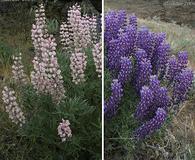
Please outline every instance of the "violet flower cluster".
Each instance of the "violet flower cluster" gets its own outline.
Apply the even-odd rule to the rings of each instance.
[[[130,59],[126,57],[121,57],[121,59],[120,64],[121,62],[120,70],[118,74],[118,79],[122,86],[124,86],[126,82],[130,79],[130,76],[132,68],[132,64]]]
[[[167,80],[171,83],[175,80],[176,75],[178,75],[181,71],[187,67],[188,61],[188,55],[186,51],[182,51],[184,52],[179,52],[177,56],[178,57],[174,56],[170,57],[167,64],[167,71],[166,76]]]
[[[167,115],[166,111],[164,109],[160,108],[158,108],[154,116],[150,120],[143,124],[136,130],[135,135],[137,138],[142,139],[146,137],[146,136],[151,134],[155,132],[156,130],[160,128],[166,119]]]
[[[121,83],[116,79],[115,78],[112,82],[111,87],[111,95],[107,101],[105,102],[104,109],[104,113],[106,118],[110,118],[116,114],[119,106],[119,104],[123,95],[123,91]]]
[[[67,22],[63,22],[61,26],[60,27],[60,31],[61,43],[63,47],[64,51],[71,54],[70,59],[70,65],[72,78],[72,82],[76,84],[78,84],[85,81],[85,71],[87,62],[86,49],[91,46],[94,46],[93,50],[93,54],[94,60],[96,66],[96,70],[99,76],[100,76],[101,72],[100,71],[101,59],[100,48],[98,42],[98,37],[99,37],[97,29],[97,20],[96,16],[92,16],[90,17],[87,15],[82,15],[81,12],[81,7],[76,4],[69,8]]]
[[[35,89],[39,92],[50,94],[52,98],[55,103],[60,103],[60,101],[64,98],[65,90],[63,84],[63,80],[57,59],[56,54],[56,47],[57,45],[53,36],[54,35],[49,35],[47,29],[45,19],[46,21],[43,5],[41,4],[39,9],[36,10],[36,14],[35,23],[32,28],[32,40],[34,45],[35,51],[35,56],[33,60],[33,63],[34,69],[31,73],[31,81]]]
[[[143,125],[135,131],[137,135],[137,138],[144,138],[149,134],[147,133],[152,133],[157,129],[161,127],[158,125],[162,125],[166,119],[165,120],[164,116],[166,116],[169,109],[170,102],[170,98],[168,94],[168,91],[166,87],[161,87],[160,85],[160,81],[159,81],[157,76],[156,75],[152,75],[151,77],[150,75],[149,86],[143,86],[140,92],[140,97],[141,99],[137,106],[135,114],[135,118]],[[159,121],[159,124],[153,124],[151,127],[151,123],[156,122],[155,118],[162,121]],[[163,118],[159,117],[162,115],[160,114],[156,114],[158,113],[158,109],[159,110],[165,114],[163,114]],[[143,131],[147,129],[142,129],[144,125],[144,128],[149,128],[148,131]]]
[[[193,74],[192,70],[188,69],[185,69],[180,72],[182,73],[180,73],[175,77],[175,81],[173,89],[173,96],[174,102],[178,102],[183,101],[186,99],[187,93],[190,88],[192,84],[193,78]]]
[[[119,107],[122,96],[120,93],[120,98],[113,96],[113,93],[118,93],[126,89],[125,84],[130,83],[135,89],[135,93],[141,98],[137,105],[136,110],[134,115],[140,124],[140,126],[135,130],[134,134],[137,139],[142,139],[153,133],[162,126],[166,119],[169,112],[174,104],[178,104],[186,100],[188,91],[189,91],[192,84],[193,76],[192,70],[187,68],[188,60],[188,56],[186,51],[182,51],[178,53],[177,57],[170,54],[171,49],[169,44],[165,41],[166,37],[165,33],[156,33],[152,32],[146,27],[142,27],[138,28],[136,15],[128,16],[124,10],[120,11],[111,11],[106,14],[105,19],[105,35],[106,63],[105,65],[108,69],[113,79],[119,83],[117,87],[111,89],[111,96],[106,100],[105,107],[105,116],[107,119],[108,115],[115,115]],[[118,92],[113,90],[119,88]]]

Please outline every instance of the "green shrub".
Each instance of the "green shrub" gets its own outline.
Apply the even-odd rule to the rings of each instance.
[[[23,86],[17,86],[14,84],[9,84],[18,91],[17,93],[20,104],[25,107],[23,109],[26,114],[27,123],[22,128],[18,128],[7,119],[7,115],[1,111],[1,135],[4,135],[1,137],[0,152],[3,158],[11,158],[17,157],[17,160],[21,159],[30,160],[45,159],[49,160],[70,159],[100,159],[101,155],[101,84],[101,80],[97,78],[97,73],[94,71],[95,67],[91,55],[92,55],[91,50],[87,52],[89,56],[87,72],[88,76],[87,82],[78,86],[71,82],[69,63],[69,56],[61,52],[58,52],[58,58],[64,81],[64,85],[66,88],[66,99],[58,105],[54,104],[50,96],[37,94],[31,85]],[[70,126],[72,130],[72,138],[62,144],[60,137],[57,134],[57,127],[62,118],[69,119],[71,124]],[[10,142],[5,145],[6,141]]]
[[[66,91],[65,96],[57,103],[53,99],[51,92],[48,93],[44,85],[45,92],[39,89],[35,90],[35,85],[33,84],[32,75],[27,77],[31,77],[30,81],[26,77],[25,81],[20,81],[21,76],[25,74],[21,60],[21,56],[14,59],[15,68],[13,67],[18,74],[13,74],[13,81],[6,81],[5,85],[14,90],[16,93],[17,102],[25,117],[25,123],[20,127],[11,122],[6,112],[10,114],[14,111],[11,109],[4,110],[4,107],[9,109],[4,103],[0,116],[0,134],[2,135],[0,138],[0,158],[4,159],[25,160],[61,160],[66,159],[93,160],[97,160],[101,159],[101,97],[101,78],[98,78],[98,74],[94,63],[92,51],[93,43],[89,44],[83,51],[85,51],[87,66],[85,70],[85,82],[77,84],[73,83],[72,81],[70,65],[70,54],[65,52],[58,46],[52,48],[52,56],[50,55],[51,51],[45,45],[52,46],[55,42],[50,44],[48,38],[48,33],[41,32],[47,36],[41,38],[40,46],[42,47],[48,52],[44,52],[43,49],[35,50],[37,49],[34,44],[36,57],[41,56],[38,67],[45,63],[44,55],[46,54],[50,59],[49,64],[55,66],[57,68],[57,72],[52,73],[58,73],[59,78],[57,82],[55,80],[50,87],[54,90],[58,87],[53,87],[54,85],[58,86],[60,78],[60,82]],[[70,121],[70,128],[72,132],[72,137],[70,137],[64,143],[58,134],[57,128],[62,119],[66,119]],[[15,99],[15,98],[7,96],[4,91],[3,100],[6,104],[6,100],[8,100],[10,105],[16,106]],[[50,25],[52,33],[58,26],[56,19]],[[49,75],[47,66],[44,73],[49,77],[47,80],[54,78]],[[33,61],[33,69],[35,70],[35,61]],[[24,64],[30,63],[25,61],[28,59],[24,59],[25,63]],[[44,40],[48,40],[47,43],[44,44]],[[72,53],[74,53],[74,48]]]

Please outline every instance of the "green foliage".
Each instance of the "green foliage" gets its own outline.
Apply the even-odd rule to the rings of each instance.
[[[101,78],[98,78],[95,70],[95,66],[92,57],[91,49],[87,49],[87,57],[86,82],[76,86],[72,81],[70,66],[70,55],[61,51],[59,48],[57,52],[58,59],[64,82],[64,86],[66,90],[66,97],[63,102],[57,105],[52,102],[50,95],[45,95],[37,94],[30,83],[26,86],[15,85],[9,76],[9,80],[0,84],[0,160],[63,160],[67,159],[76,160],[97,160],[101,159]],[[24,69],[29,75],[32,70],[32,60],[34,55],[33,53],[30,30],[32,26],[34,14],[35,5],[31,5],[31,13],[28,7],[22,7],[22,2],[14,7],[17,13],[13,12],[5,14],[7,16],[1,21],[5,22],[0,28],[2,35],[0,45],[0,63],[2,62],[10,67],[12,63],[11,58],[15,52],[9,46],[15,48],[19,48],[22,54]],[[16,91],[19,102],[26,117],[27,123],[21,128],[12,123],[8,117],[8,114],[4,111],[4,107],[1,100],[2,96],[1,92],[4,85],[10,86]],[[58,8],[68,8],[74,3],[72,2],[57,3],[51,6],[48,0],[46,13],[49,18],[47,21],[49,33],[57,35],[56,38],[58,42],[59,21]],[[66,142],[62,143],[60,138],[57,134],[57,127],[62,118],[69,119],[72,132],[72,138],[68,139]],[[24,18],[24,12],[27,13]],[[0,65],[0,69],[2,69],[1,63]]]
[[[59,23],[57,19],[50,19],[52,20],[48,19],[46,20],[48,32],[51,34],[56,34],[59,30]]]
[[[17,91],[17,95],[19,99],[19,103],[21,104],[27,120],[25,125],[21,128],[17,128],[8,118],[6,113],[2,112],[0,117],[1,121],[1,135],[0,152],[0,157],[20,160],[22,159],[27,160],[62,160],[64,159],[97,160],[101,159],[101,79],[97,77],[97,75],[92,57],[91,48],[86,51],[88,58],[86,76],[86,82],[80,85],[75,85],[71,80],[69,55],[58,50],[57,54],[64,81],[64,85],[66,89],[66,98],[58,105],[54,104],[50,96],[36,93],[31,84],[24,86],[17,86],[14,84],[10,84]],[[69,139],[66,142],[62,143],[57,131],[57,127],[62,118],[70,120],[70,125],[73,137]]]
[[[81,5],[82,11],[82,13],[90,15],[92,15],[97,14],[95,15],[99,14],[95,9],[90,0],[83,0],[80,5]]]
[[[95,70],[95,67],[92,55],[92,50],[88,48],[85,52],[86,52],[87,58],[87,67],[85,73],[86,82],[78,85],[75,85],[72,81],[70,66],[70,61],[69,59],[70,55],[59,50],[57,55],[58,57],[58,61],[60,65],[64,81],[64,85],[67,91],[66,95],[73,97],[77,96],[82,97],[85,99],[88,99],[90,105],[94,105],[98,107],[99,108],[101,108],[101,78],[98,78],[98,75]]]
[[[27,89],[28,93],[23,93],[26,98],[22,98],[26,107],[25,109],[29,108],[28,112],[28,118],[29,120],[24,127],[21,133],[22,136],[28,138],[33,143],[37,144],[36,146],[38,147],[39,143],[43,144],[39,146],[40,151],[41,149],[41,146],[45,148],[43,153],[38,150],[38,149],[33,147],[37,157],[41,157],[43,158],[47,157],[48,153],[52,153],[51,154],[52,159],[60,159],[56,157],[75,159],[79,159],[83,156],[89,157],[93,156],[97,158],[96,152],[100,147],[97,142],[100,141],[100,135],[98,135],[100,128],[97,118],[96,119],[93,117],[97,117],[97,110],[96,106],[90,106],[86,101],[76,97],[75,98],[67,97],[58,107],[54,104],[49,96],[42,96],[34,94],[30,99],[27,95],[32,96],[29,92],[30,89]],[[73,137],[65,143],[61,143],[58,135],[56,125],[57,127],[62,118],[70,120]]]
[[[138,141],[135,140],[133,134],[136,129],[140,126],[139,122],[135,119],[134,115],[136,108],[137,105],[139,101],[139,97],[133,86],[128,83],[124,88],[124,95],[119,106],[119,109],[117,113],[112,119],[108,120],[105,121],[105,155],[106,159],[119,159],[123,160],[136,159],[134,160],[146,158],[147,153],[143,153],[146,151],[145,143],[147,142],[150,143],[151,141],[157,143],[155,144],[160,144],[164,136],[165,138],[166,127],[171,124],[172,115],[168,118],[167,119],[166,125],[165,125],[158,131],[149,137],[144,140]],[[108,69],[105,69],[105,99],[109,98],[110,92],[111,76],[109,73]],[[141,155],[138,158],[137,155]]]
[[[135,90],[129,85],[128,84],[125,88],[124,95],[120,104],[121,104],[118,112],[116,116],[114,116],[111,120],[105,121],[105,149],[106,157],[119,158],[124,157],[128,157],[133,155],[135,144],[133,137],[133,132],[137,126],[137,122],[136,122],[133,114],[135,111],[136,105],[139,99],[135,93]],[[108,87],[110,85],[109,81],[110,78],[107,73],[109,72],[105,72],[105,85],[109,84]],[[106,95],[109,95],[109,88],[107,91],[105,88]],[[108,79],[106,78],[109,77]]]
[[[10,64],[11,64],[13,53],[13,49],[4,43],[2,42],[0,42],[0,67],[5,68]]]

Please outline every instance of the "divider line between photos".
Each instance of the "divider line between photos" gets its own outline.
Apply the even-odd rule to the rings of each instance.
[[[104,160],[104,0],[102,0],[102,160]]]

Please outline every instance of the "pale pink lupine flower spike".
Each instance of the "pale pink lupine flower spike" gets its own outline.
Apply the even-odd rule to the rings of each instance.
[[[23,68],[24,68],[23,64],[22,63],[22,59],[21,54],[20,52],[18,56],[14,56],[13,58],[12,73],[13,78],[16,83],[24,85],[27,84],[28,81],[27,76],[25,73]]]
[[[36,16],[35,22],[32,29],[32,38],[35,50],[35,56],[33,60],[33,65],[34,69],[31,73],[31,81],[34,87],[37,91],[38,92],[46,93],[51,95],[52,99],[55,103],[59,104],[61,101],[65,96],[65,90],[63,84],[63,79],[56,55],[56,45],[57,47],[56,41],[53,35],[48,34],[48,33],[45,20],[46,20],[45,15],[45,13],[43,5],[40,5],[40,8],[36,10]]]
[[[5,105],[5,111],[8,113],[9,117],[13,123],[17,124],[21,126],[25,123],[25,117],[21,109],[16,100],[15,91],[11,89],[6,86],[5,86],[2,92],[2,98]]]
[[[101,43],[98,43],[97,21],[97,17],[95,16],[82,15],[81,12],[81,7],[76,4],[69,8],[67,22],[63,22],[61,25],[60,30],[61,43],[63,47],[63,50],[67,53],[71,53],[70,60],[70,66],[71,70],[72,82],[76,84],[79,84],[85,81],[85,72],[87,61],[87,56],[85,52],[87,48],[96,44],[94,47],[93,53],[94,61],[96,66],[96,70],[98,73],[98,77],[101,77],[101,46],[100,48]]]
[[[101,42],[97,42],[99,43],[94,44],[94,46],[92,50],[93,58],[96,68],[96,72],[98,73],[98,77],[101,77],[102,71],[102,47]]]
[[[73,47],[73,43],[72,36],[70,32],[70,25],[67,24],[67,22],[62,22],[61,26],[60,27],[60,36],[61,40],[60,41],[63,47],[63,50],[69,52],[70,52],[72,47]]]
[[[72,136],[72,132],[70,128],[70,124],[69,120],[66,120],[62,119],[62,123],[61,121],[57,129],[58,130],[58,134],[60,137],[63,143],[64,142],[68,139],[66,138],[71,138]]]
[[[85,81],[85,76],[84,72],[86,68],[87,62],[87,57],[85,53],[81,51],[83,50],[82,49],[76,48],[75,47],[75,52],[73,53],[72,54],[70,58],[70,63],[71,61],[70,66],[71,70],[72,80],[75,84],[78,84]]]

